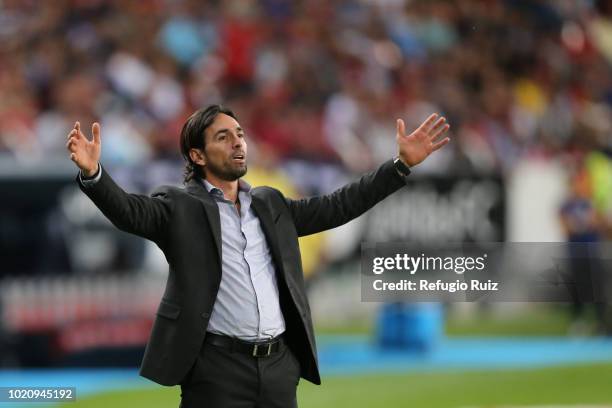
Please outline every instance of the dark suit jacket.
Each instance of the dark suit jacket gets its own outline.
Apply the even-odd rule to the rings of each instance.
[[[82,190],[114,225],[124,231],[152,240],[161,248],[169,264],[169,272],[165,289],[145,352],[140,371],[141,375],[163,385],[178,385],[193,365],[200,351],[221,280],[221,236],[220,217],[217,204],[200,182],[192,180],[183,188],[164,186],[157,189],[149,196],[125,193],[104,170],[101,179],[94,185],[86,187],[79,183]],[[286,339],[301,363],[301,376],[316,384],[320,383],[315,341],[303,276],[298,237],[315,233],[339,226],[355,218],[404,185],[404,181],[397,173],[391,160],[372,172],[328,195],[298,200],[287,199],[278,190],[268,187],[257,187],[252,190],[252,207],[260,219],[276,267],[281,306],[286,323]]]

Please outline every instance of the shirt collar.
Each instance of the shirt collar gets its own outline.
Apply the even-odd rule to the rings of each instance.
[[[205,188],[209,193],[215,197],[222,198],[220,199],[225,199],[224,195],[222,190],[215,186],[205,179],[201,179]],[[242,179],[238,179],[238,192],[250,193],[251,189],[252,189],[251,185]]]

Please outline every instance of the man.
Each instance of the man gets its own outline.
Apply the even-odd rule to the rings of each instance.
[[[195,112],[184,124],[180,139],[182,153],[186,161],[185,188],[161,187],[149,196],[129,194],[117,186],[99,163],[101,145],[100,124],[92,124],[93,140],[88,140],[82,133],[78,121],[68,136],[67,149],[80,171],[77,180],[81,188],[118,229],[152,240],[162,249],[169,264],[169,276],[140,370],[141,375],[163,385],[181,385],[181,407],[296,407],[296,387],[300,377],[320,385],[320,379],[312,324],[302,273],[298,237],[337,227],[355,218],[404,185],[409,169],[449,142],[448,137],[440,138],[449,128],[444,117],[433,114],[411,135],[406,135],[403,120],[397,120],[398,156],[371,173],[329,195],[293,201],[271,187],[252,188],[240,178],[247,173],[247,145],[243,130],[232,112],[216,104]]]

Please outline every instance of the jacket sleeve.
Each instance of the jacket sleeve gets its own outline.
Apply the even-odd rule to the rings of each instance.
[[[106,170],[102,168],[102,174],[100,180],[95,183],[88,185],[83,184],[78,175],[76,180],[80,188],[112,223],[120,230],[140,236],[158,243],[162,241],[165,235],[165,231],[170,217],[171,207],[171,200],[169,199],[170,187],[161,187],[155,190],[150,196],[127,193],[115,183]]]
[[[339,226],[359,216],[374,206],[385,198],[405,185],[405,181],[397,172],[391,159],[381,165],[378,169],[361,177],[358,181],[349,184],[328,195],[318,196],[297,200],[284,198],[289,209],[297,230],[298,236],[303,236],[319,232]]]

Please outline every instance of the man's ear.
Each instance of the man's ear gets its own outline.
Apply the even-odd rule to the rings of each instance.
[[[189,152],[190,157],[192,161],[193,162],[199,165],[204,166],[206,165],[206,161],[203,153],[200,149],[192,148]]]

